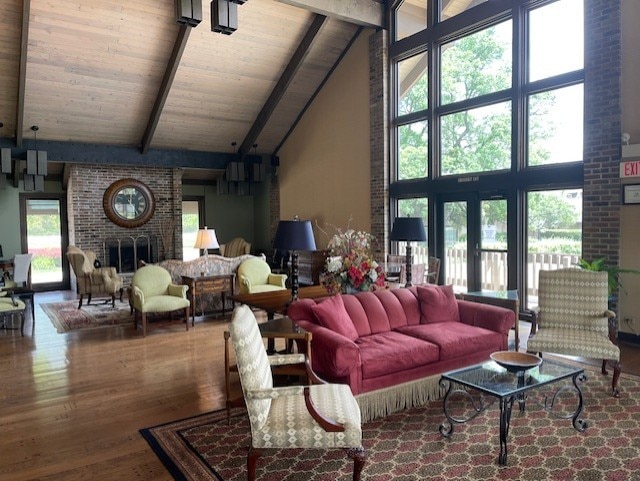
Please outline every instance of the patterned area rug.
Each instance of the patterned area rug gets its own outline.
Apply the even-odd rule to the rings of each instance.
[[[97,328],[123,324],[128,324],[133,326],[133,315],[131,314],[128,302],[120,302],[117,298],[115,304],[115,308],[111,308],[111,302],[104,304],[101,299],[93,300],[91,305],[83,304],[82,309],[77,309],[78,305],[78,300],[50,303],[45,303],[40,305],[58,331],[58,333],[62,333],[76,330]]]
[[[573,429],[571,419],[558,419],[543,411],[539,404],[544,394],[550,395],[558,388],[535,391],[527,400],[527,411],[521,414],[514,405],[508,441],[508,465],[500,467],[497,463],[499,448],[499,408],[497,402],[467,424],[456,425],[453,435],[445,440],[437,429],[444,419],[441,401],[433,402],[424,407],[404,411],[364,424],[364,445],[368,457],[361,479],[370,481],[475,480],[560,480],[607,481],[640,480],[640,378],[628,375],[620,376],[621,396],[618,400],[609,395],[611,376],[605,377],[590,367],[584,367],[589,380],[582,385],[585,407],[582,417],[589,423],[587,430],[581,433]],[[226,412],[222,410],[142,430],[142,434],[176,480],[244,481],[246,477],[246,455],[250,440],[250,430],[246,414],[238,409],[227,426]],[[259,459],[257,477],[261,481],[329,481],[351,479],[352,463],[341,450],[288,450],[269,452]],[[559,406],[573,404],[577,397],[560,397]]]

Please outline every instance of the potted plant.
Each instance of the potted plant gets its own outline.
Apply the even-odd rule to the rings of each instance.
[[[609,266],[605,264],[605,258],[601,258],[594,260],[591,262],[581,258],[577,264],[580,268],[591,271],[606,271],[608,274],[608,288],[610,300],[619,289],[625,290],[620,281],[620,274],[626,273],[633,274],[640,274],[640,270],[630,269],[624,269],[617,266]]]

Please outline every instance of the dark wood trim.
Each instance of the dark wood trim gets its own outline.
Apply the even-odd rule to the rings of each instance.
[[[154,103],[150,117],[141,142],[141,153],[147,154],[165,104],[187,43],[192,28],[186,24],[181,24],[179,28],[176,40],[164,74],[158,94]]]
[[[27,56],[29,29],[30,5],[30,0],[23,0],[22,26],[21,31],[21,43],[19,69],[16,114],[15,137],[15,145],[22,148],[23,136],[24,110],[25,99]]]
[[[27,252],[28,247],[27,236],[26,211],[26,206],[27,200],[38,199],[54,199],[59,201],[60,205],[60,222],[62,271],[63,277],[62,282],[33,284],[32,289],[37,292],[69,289],[70,283],[69,265],[66,256],[66,250],[69,244],[68,231],[67,204],[66,193],[19,193],[19,200],[20,222],[20,230],[21,248],[22,252]]]
[[[239,159],[243,161],[271,116],[310,50],[327,20],[326,16],[316,14],[311,25],[299,45],[282,74],[272,92],[262,108],[249,132],[243,141],[238,151]]]
[[[139,148],[133,146],[111,145],[38,140],[38,149],[47,151],[49,162],[61,162],[99,164],[144,166],[157,167],[180,168],[225,169],[228,162],[237,160],[237,156],[231,153],[209,152],[185,150],[150,149],[146,155],[141,153]],[[12,159],[26,159],[26,148],[34,148],[34,141],[30,139],[25,139],[23,148],[15,148],[10,138],[0,138],[0,147],[12,147]],[[259,155],[247,155],[245,159],[249,162],[261,162],[263,158]]]
[[[298,115],[285,135],[276,147],[272,155],[276,155],[280,149],[294,130],[308,109],[333,73],[357,39],[364,28],[360,26],[333,65],[317,88]]]

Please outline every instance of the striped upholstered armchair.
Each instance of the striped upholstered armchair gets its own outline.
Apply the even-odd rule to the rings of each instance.
[[[303,448],[324,449],[345,448],[354,461],[353,479],[358,481],[365,462],[365,455],[362,443],[361,416],[359,407],[348,385],[323,383],[313,372],[303,354],[295,354],[267,356],[257,322],[250,308],[243,305],[235,309],[229,331],[236,355],[238,370],[251,426],[251,446],[247,457],[248,481],[254,481],[257,461],[264,449]],[[317,384],[305,386],[273,387],[271,365],[297,364],[306,362],[309,381]]]
[[[539,271],[539,306],[535,308],[530,337],[527,344],[527,351],[540,353],[544,352],[598,359],[602,359],[602,373],[607,375],[606,366],[607,362],[612,363],[614,371],[612,385],[612,392],[615,397],[619,397],[618,380],[621,372],[620,359],[620,350],[617,344],[617,324],[614,313],[608,309],[608,273],[589,271],[577,268],[569,268],[550,271]]]

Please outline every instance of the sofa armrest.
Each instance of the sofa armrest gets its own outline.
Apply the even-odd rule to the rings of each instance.
[[[515,314],[512,310],[505,308],[471,301],[457,300],[460,316],[460,320],[464,323],[474,326],[480,327],[497,332],[505,334],[515,325]]]
[[[351,340],[333,331],[306,320],[296,320],[295,323],[300,327],[307,331],[312,333],[312,363],[315,371],[335,377],[347,377],[354,369],[358,369],[361,365],[361,360],[359,347]]]

